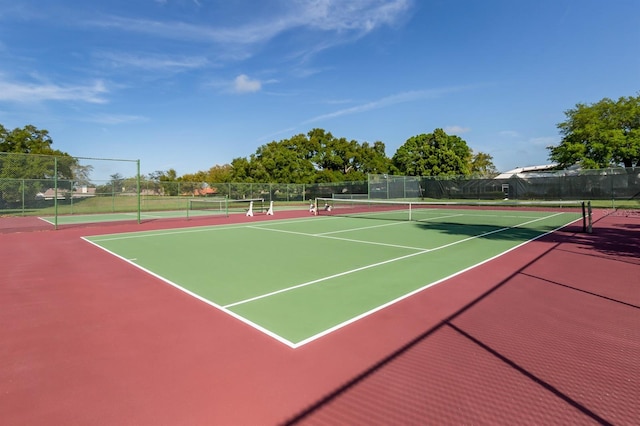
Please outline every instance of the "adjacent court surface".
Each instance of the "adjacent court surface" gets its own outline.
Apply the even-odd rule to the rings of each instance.
[[[287,345],[297,347],[314,340],[426,288],[500,255],[522,244],[579,219],[575,211],[539,211],[528,209],[490,210],[432,208],[422,212],[419,220],[373,220],[368,217],[323,216],[296,220],[263,222],[259,224],[202,227],[86,237],[86,240],[174,286],[258,329]]]
[[[640,216],[623,211],[595,211],[593,233],[583,232],[582,213],[577,208],[416,206],[409,222],[399,209],[369,205],[365,208],[336,203],[312,217],[307,210],[276,209],[275,215],[211,215],[193,219],[94,222],[54,227],[35,217],[0,218],[0,414],[3,424],[123,425],[193,424],[248,425],[378,425],[469,424],[490,425],[593,424],[632,425],[640,418],[640,290]]]

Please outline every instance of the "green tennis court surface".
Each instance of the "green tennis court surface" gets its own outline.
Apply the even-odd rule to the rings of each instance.
[[[419,221],[375,220],[359,217],[323,216],[285,221],[254,222],[248,224],[191,228],[85,237],[88,241],[292,347],[298,347],[450,277],[502,254],[524,243],[582,218],[578,211],[485,210],[460,210],[432,209],[421,214]]]
[[[134,221],[138,219],[138,215],[137,212],[124,212],[120,213],[88,214],[60,215],[57,218],[57,225],[66,225],[103,222],[124,221]],[[186,217],[185,211],[158,211],[160,212],[140,213],[140,220],[148,220]],[[45,221],[51,224],[55,224],[55,217],[41,217],[40,219]]]
[[[185,209],[167,210],[159,210],[141,211],[139,219],[142,221],[161,219],[207,217],[214,216],[224,217],[233,214],[243,214],[248,210],[250,201],[255,201],[251,209],[258,214],[265,214],[270,204],[262,199],[233,200],[223,199],[184,200]],[[119,212],[96,214],[79,214],[57,215],[57,225],[69,225],[89,223],[111,222],[122,221],[134,221],[138,220],[138,212]],[[48,216],[39,218],[53,225],[56,224],[56,218],[52,216]],[[287,206],[280,206],[279,209],[287,209]],[[299,209],[299,206],[293,208]]]

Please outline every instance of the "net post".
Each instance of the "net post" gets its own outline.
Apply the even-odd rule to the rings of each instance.
[[[57,230],[58,228],[58,169],[57,171],[58,165],[57,158],[58,157],[54,156],[54,229]]]
[[[140,159],[136,160],[137,168],[136,182],[137,200],[137,223],[140,224],[141,222],[141,192],[140,171]]]
[[[269,209],[268,210],[266,214],[267,215],[274,215],[273,210],[273,201],[270,201]]]
[[[589,200],[587,203],[587,214],[588,212],[587,221],[588,225],[587,227],[587,231],[590,235],[592,232],[592,208],[591,203]]]
[[[583,232],[587,232],[587,223],[586,208],[586,204],[583,200],[581,203],[582,215],[582,230]]]

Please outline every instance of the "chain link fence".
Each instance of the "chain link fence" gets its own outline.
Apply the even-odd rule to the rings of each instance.
[[[103,213],[137,212],[139,221],[141,212],[176,210],[187,210],[189,199],[204,197],[225,197],[232,200],[253,199],[260,198],[278,203],[303,204],[318,197],[331,198],[466,200],[600,200],[602,206],[640,209],[640,168],[615,168],[592,170],[570,170],[551,172],[520,173],[496,178],[394,176],[383,174],[371,174],[366,181],[316,183],[310,184],[164,181],[140,176],[140,160],[125,160],[5,153],[0,153],[0,217],[31,216],[56,218],[60,215]]]
[[[139,212],[139,160],[100,159],[76,157],[10,153],[0,153],[0,216],[30,216],[51,217],[57,227],[57,216],[82,213],[125,212]]]
[[[520,200],[589,200],[610,203],[613,208],[619,205],[632,207],[640,202],[640,168],[610,168],[606,169],[524,173],[493,179],[476,179],[460,177],[423,177],[420,184],[423,198],[438,199],[460,199],[495,200],[499,199]]]

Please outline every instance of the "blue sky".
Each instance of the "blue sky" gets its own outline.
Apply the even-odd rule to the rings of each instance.
[[[556,124],[566,119],[564,112],[578,103],[593,103],[605,97],[636,96],[640,90],[640,0],[141,0],[77,1],[0,0],[0,123],[10,129],[30,124],[49,131],[55,148],[80,157],[140,159],[143,174],[173,168],[180,175],[208,169],[238,157],[249,157],[259,146],[317,128],[360,142],[384,141],[389,158],[410,137],[440,128],[463,138],[473,150],[491,154],[499,170],[549,163],[547,146],[560,142]]]

